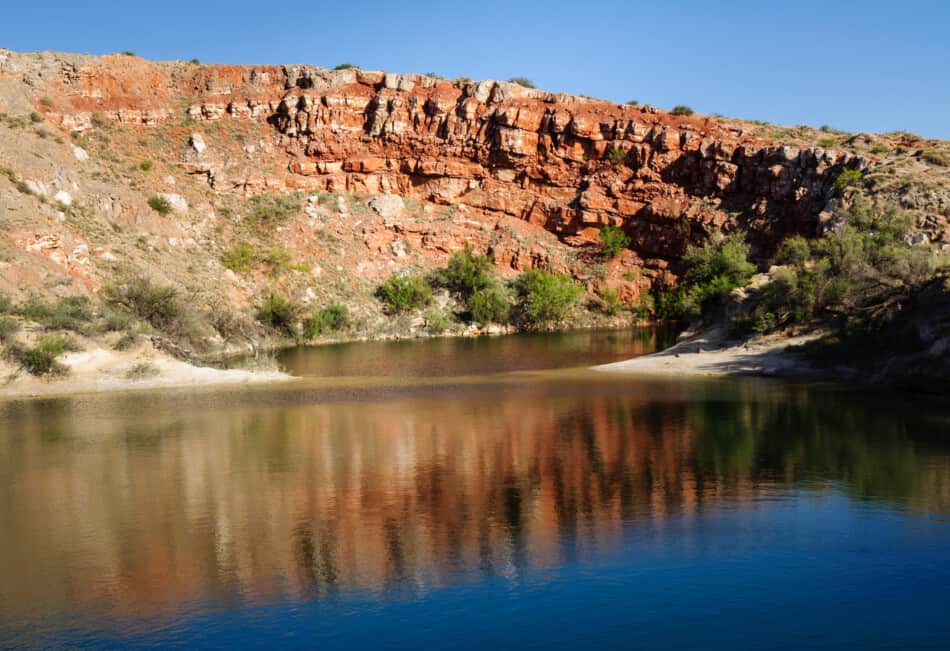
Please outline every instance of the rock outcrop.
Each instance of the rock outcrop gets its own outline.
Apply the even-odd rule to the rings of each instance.
[[[270,175],[253,170],[234,176],[203,159],[205,141],[192,137],[193,159],[184,161],[193,173],[205,175],[217,190],[253,193],[282,188],[345,192],[386,193],[512,216],[542,226],[573,245],[594,241],[605,224],[619,225],[632,237],[632,249],[641,260],[659,263],[677,259],[688,243],[714,227],[751,229],[756,243],[766,247],[788,232],[813,232],[842,169],[866,167],[868,160],[839,150],[782,146],[755,136],[750,130],[709,117],[675,116],[649,107],[623,106],[604,101],[543,92],[504,82],[455,80],[353,69],[333,71],[310,66],[209,66],[180,63],[153,63],[127,56],[7,55],[0,63],[0,72],[42,79],[55,95],[52,109],[38,108],[67,128],[82,131],[101,121],[146,126],[185,121],[256,121],[268,124],[287,171]]]

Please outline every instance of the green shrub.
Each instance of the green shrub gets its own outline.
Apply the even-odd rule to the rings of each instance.
[[[54,105],[53,100],[48,96],[43,96],[40,100],[41,105],[47,108],[52,108]]]
[[[453,253],[445,268],[437,270],[433,275],[432,281],[436,286],[443,287],[465,300],[475,292],[488,287],[494,283],[493,264],[490,256],[474,254],[468,246],[463,249]]]
[[[877,144],[871,147],[870,152],[874,154],[885,154],[890,152],[891,150],[888,146]]]
[[[132,51],[124,51],[120,53],[123,54],[121,55],[133,57],[137,55]]]
[[[755,271],[755,266],[748,261],[748,248],[742,234],[724,235],[716,231],[702,246],[689,245],[683,259],[686,269],[681,286],[660,291],[656,298],[656,312],[661,319],[676,320],[695,318],[719,308],[732,290],[747,283]]]
[[[193,58],[189,60],[189,63],[193,65],[200,65],[201,61],[197,58]]]
[[[860,193],[848,209],[839,210],[837,216],[842,225],[816,239],[790,238],[779,249],[773,262],[785,265],[773,271],[770,282],[760,290],[750,318],[756,324],[755,329],[765,322],[771,327],[841,316],[847,328],[873,329],[892,318],[916,288],[928,282],[938,266],[933,251],[926,247],[907,244],[914,221],[892,204],[874,203]]]
[[[654,297],[648,293],[644,293],[641,297],[634,311],[636,318],[642,320],[648,320],[653,316],[656,310],[656,302]]]
[[[300,310],[299,306],[294,302],[272,291],[263,301],[257,310],[256,317],[258,321],[288,335],[292,336],[296,334],[296,323]]]
[[[631,240],[629,236],[619,227],[611,225],[607,225],[600,230],[599,237],[603,254],[609,258],[615,258],[630,244]]]
[[[773,263],[780,265],[799,265],[803,264],[810,258],[811,252],[810,244],[808,240],[801,236],[795,236],[789,237],[782,241],[773,258]]]
[[[433,334],[440,334],[449,329],[453,325],[453,320],[450,314],[443,310],[436,307],[430,307],[424,314],[426,329]]]
[[[158,329],[173,334],[178,334],[185,312],[179,299],[177,290],[173,287],[155,285],[146,276],[136,276],[123,282],[108,285],[104,288],[103,295],[108,304],[122,308]]]
[[[535,89],[536,87],[533,81],[525,77],[514,77],[507,80],[511,83],[519,85],[526,88]]]
[[[511,303],[508,295],[500,286],[494,284],[475,291],[469,299],[468,303],[473,321],[483,325],[492,323],[503,324],[507,323],[510,318]]]
[[[35,111],[30,113],[30,118],[31,122],[36,123],[42,123],[44,120],[43,116],[39,113]]]
[[[522,273],[516,280],[514,285],[519,301],[518,305],[519,319],[524,325],[535,326],[563,321],[578,303],[583,292],[582,286],[567,274],[559,274],[539,269],[534,269]]]
[[[254,248],[248,242],[240,242],[224,252],[221,257],[221,262],[226,268],[238,273],[246,273],[252,270],[258,261],[258,257]]]
[[[431,290],[424,278],[417,276],[408,276],[393,274],[375,290],[375,295],[384,305],[384,310],[391,314],[408,312],[428,306],[432,300]]]
[[[354,69],[359,67],[354,64],[350,63],[342,63],[337,65],[332,69],[337,71],[341,70]]]
[[[17,344],[8,345],[4,352],[7,358],[18,365],[29,373],[36,376],[51,375],[61,375],[68,372],[68,368],[59,362],[57,358],[67,351],[73,351],[78,349],[74,342],[61,335],[44,335],[39,338],[34,346],[28,347]]]
[[[614,165],[620,165],[625,161],[627,153],[622,147],[612,147],[607,150],[606,155],[607,159]]]
[[[334,303],[317,310],[309,317],[303,321],[303,328],[304,338],[313,339],[322,334],[339,331],[348,327],[350,323],[349,311],[346,305]]]
[[[172,205],[165,197],[159,196],[151,196],[147,202],[149,207],[164,217],[172,211]]]
[[[635,107],[639,105],[639,101],[635,100],[628,100],[628,101],[624,103],[629,106],[633,106]]]
[[[20,325],[15,319],[5,315],[0,316],[0,342],[4,342],[6,341],[19,330]]]
[[[599,301],[599,307],[600,311],[609,316],[615,316],[621,313],[624,307],[620,297],[620,292],[616,289],[605,287],[598,293]]]
[[[660,320],[674,321],[678,321],[698,316],[699,310],[691,301],[685,289],[681,288],[667,288],[658,292],[654,301],[656,315]]]
[[[151,160],[145,160],[140,163],[139,167],[142,171],[146,171],[146,172],[151,170],[153,166],[153,164]]]
[[[689,116],[694,114],[694,110],[688,106],[682,105],[677,105],[671,109],[670,114],[678,116]]]
[[[300,212],[302,205],[300,197],[295,195],[259,195],[250,198],[248,202],[248,215],[253,222],[262,225],[270,225],[287,220]]]
[[[88,334],[91,330],[95,315],[88,297],[84,296],[63,297],[54,303],[46,303],[35,297],[31,298],[15,307],[15,312],[23,317],[39,323],[49,330],[69,330]]]
[[[124,351],[133,347],[138,342],[138,335],[134,332],[129,331],[124,333],[113,345],[113,349],[119,351]]]
[[[833,147],[837,144],[837,140],[834,138],[823,138],[818,141],[818,145],[823,148],[829,148]]]
[[[835,189],[840,192],[850,187],[859,185],[861,183],[863,176],[862,172],[859,170],[846,169],[839,174],[835,182]]]

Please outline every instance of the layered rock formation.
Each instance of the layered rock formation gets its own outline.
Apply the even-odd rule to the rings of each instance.
[[[619,224],[631,237],[636,264],[658,269],[677,259],[687,244],[713,228],[747,227],[763,251],[787,232],[813,232],[842,169],[866,167],[867,159],[838,150],[781,146],[758,137],[745,127],[708,117],[676,116],[647,107],[622,106],[604,101],[547,93],[504,82],[454,80],[351,69],[334,71],[308,66],[207,66],[178,63],[150,63],[128,56],[94,57],[49,55],[25,63],[24,56],[6,53],[0,61],[0,71],[43,85],[53,96],[52,107],[36,107],[68,129],[83,131],[102,121],[145,126],[193,121],[255,121],[266,127],[271,137],[245,150],[278,159],[285,172],[264,172],[263,165],[235,168],[195,150],[181,161],[191,173],[204,175],[215,190],[256,193],[287,188],[343,192],[389,193],[515,217],[543,227],[570,244],[592,243],[603,224]]]

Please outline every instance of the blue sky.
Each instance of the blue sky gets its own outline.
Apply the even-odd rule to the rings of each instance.
[[[543,89],[579,93],[620,101],[633,99],[663,107],[686,104],[701,112],[766,120],[783,124],[827,125],[851,131],[909,130],[930,137],[950,138],[950,3],[946,0],[857,1],[839,0],[780,2],[736,0],[676,1],[499,2],[492,0],[473,2],[336,2],[268,3],[233,0],[227,3],[165,1],[144,3],[47,0],[5,3],[0,22],[0,46],[18,50],[54,50],[101,53],[131,50],[149,59],[190,59],[226,63],[308,63],[329,66],[348,61],[366,68],[498,79],[527,76]]]

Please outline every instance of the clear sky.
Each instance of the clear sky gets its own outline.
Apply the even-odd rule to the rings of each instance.
[[[310,63],[329,67],[347,61],[368,69],[501,79],[524,75],[546,90],[580,93],[620,101],[632,99],[662,107],[686,104],[701,112],[795,124],[827,125],[851,131],[909,130],[930,137],[950,138],[950,0],[800,0],[788,2],[761,0],[650,1],[608,0],[527,2],[482,0],[476,2],[430,1],[269,2],[238,0],[219,3],[170,0],[144,3],[46,0],[39,2],[5,2],[0,15],[0,46],[22,51],[43,50],[101,53],[129,50],[149,59],[190,59],[226,63]]]

